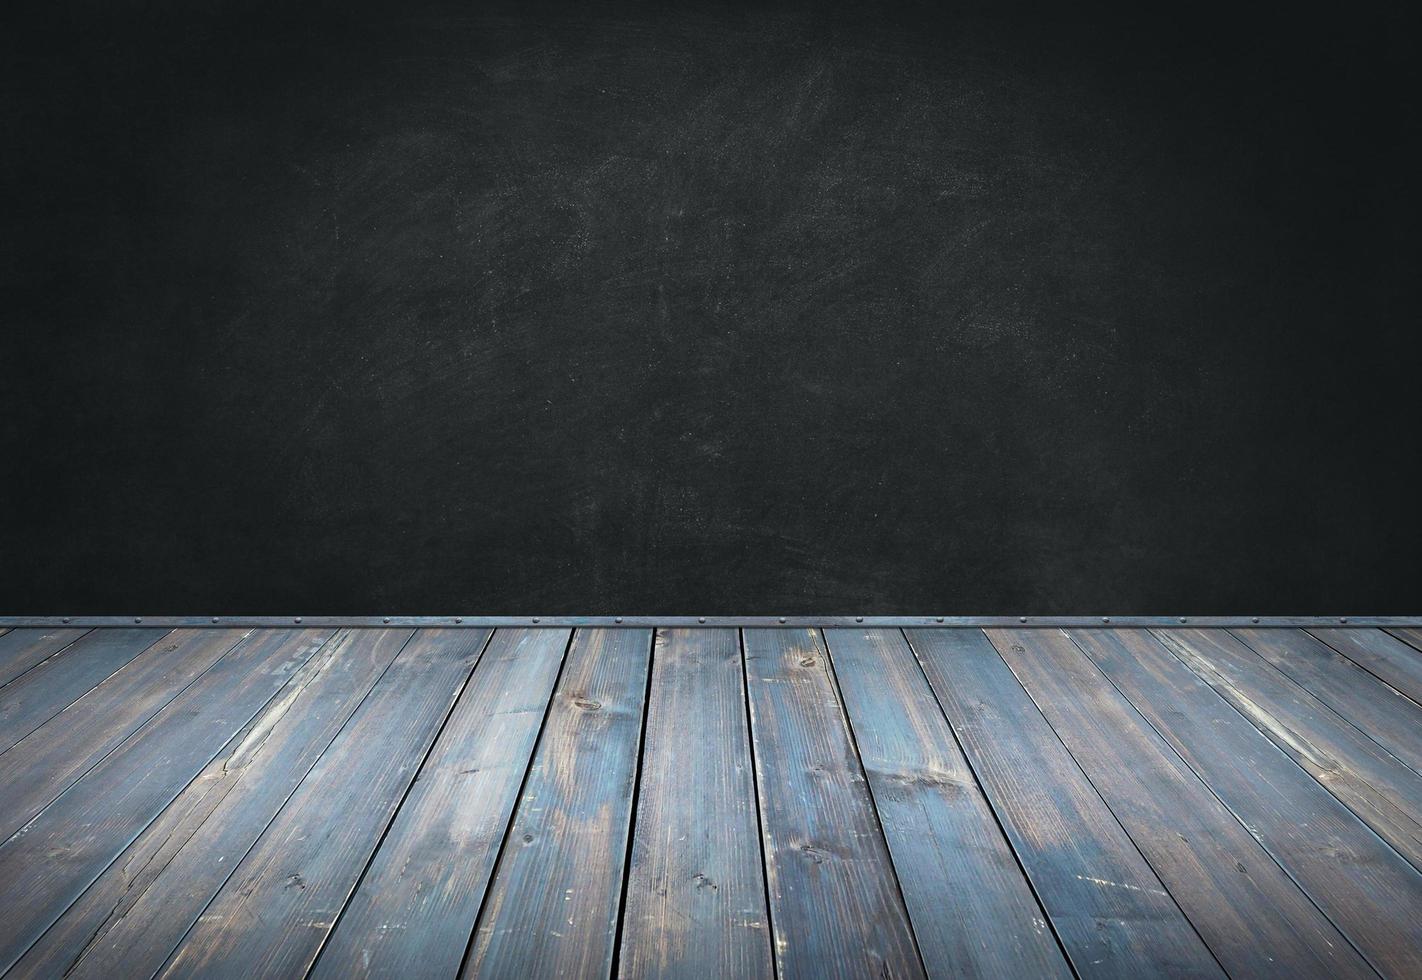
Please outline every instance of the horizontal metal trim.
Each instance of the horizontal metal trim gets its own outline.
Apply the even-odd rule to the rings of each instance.
[[[1422,626],[1422,616],[1124,616],[1110,615],[1088,616],[858,616],[854,615],[718,616],[504,616],[470,615],[418,616],[75,616],[0,616],[0,627],[113,627],[139,625],[161,627],[286,627],[296,625],[319,627],[564,627],[736,627],[740,628],[809,627],[1008,627],[1024,625],[1047,627],[1167,627],[1171,626],[1236,627]]]

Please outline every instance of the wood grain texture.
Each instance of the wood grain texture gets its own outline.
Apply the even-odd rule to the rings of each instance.
[[[840,705],[819,632],[801,629],[744,630],[743,635],[746,675],[778,977],[922,977],[923,968],[869,790]]]
[[[302,976],[310,969],[476,662],[488,636],[487,630],[420,630],[409,640],[343,729],[205,909],[158,975],[250,978]]]
[[[1362,732],[1294,682],[1227,631],[1173,631],[1159,637],[1170,651],[1270,740],[1418,868],[1422,871],[1422,778]]]
[[[1324,642],[1302,630],[1265,630],[1239,629],[1234,634],[1260,656],[1416,772],[1422,772],[1422,706],[1404,695]]]
[[[1387,631],[1374,629],[1329,629],[1315,628],[1308,630],[1311,634],[1376,676],[1415,702],[1422,703],[1422,628],[1393,628]]]
[[[832,665],[928,974],[937,977],[1068,977],[1072,974],[1042,911],[967,762],[911,648],[899,630],[825,630]],[[952,896],[971,896],[971,901],[946,901]]]
[[[0,920],[0,972],[8,968],[187,785],[237,732],[267,703],[331,636],[328,630],[274,630],[255,633],[224,657],[80,779],[34,820],[0,847],[0,907],[8,910]]]
[[[412,630],[355,630],[342,632],[322,647],[113,863],[18,962],[9,977],[77,977],[150,976],[156,972],[412,634]]]
[[[1062,630],[1039,629],[987,630],[987,635],[1229,975],[1243,977],[1375,977],[1376,973],[1233,815]]]
[[[39,812],[101,758],[151,718],[190,683],[249,634],[246,630],[177,630],[150,647],[0,756],[0,795],[6,802],[0,813],[0,840],[6,839]]]
[[[1414,626],[1398,626],[1396,627],[1389,627],[1384,631],[1402,641],[1422,654],[1422,627]]]
[[[0,689],[16,678],[84,635],[88,631],[84,629],[20,629],[12,629],[0,637]]]
[[[93,631],[27,671],[0,691],[0,752],[7,750],[92,689],[164,636],[167,631],[163,629],[136,628]]]
[[[1218,963],[987,637],[979,630],[912,630],[907,633],[941,705],[1022,863],[1076,971],[1083,976],[1125,978],[1160,975],[1222,976]]]
[[[545,715],[571,633],[557,629],[504,629],[495,633],[379,849],[316,964],[312,976],[339,979],[357,976],[447,978],[457,976]]]
[[[652,632],[639,629],[576,631],[479,923],[462,973],[466,977],[606,976],[611,969],[624,875],[651,654]]]
[[[659,631],[656,637],[634,835],[629,868],[618,965],[620,977],[765,977],[774,974],[739,636],[734,629],[677,629]]]
[[[1413,703],[1312,635],[1285,630],[932,629],[903,634],[871,624],[816,631],[712,629],[506,629],[479,627],[420,632],[415,624],[347,630],[186,627],[140,652],[0,757],[0,842],[0,973],[7,980],[194,974],[305,976],[776,976],[1060,976],[1192,975],[1306,976],[1422,976],[1422,876],[1404,860],[1422,779],[1384,745],[1407,755]]]
[[[1418,872],[1148,631],[1091,629],[1070,631],[1077,643],[1238,818],[1381,974],[1398,977],[1415,976],[1422,968],[1422,878]],[[1200,643],[1190,630],[1171,630],[1168,635],[1175,649]]]

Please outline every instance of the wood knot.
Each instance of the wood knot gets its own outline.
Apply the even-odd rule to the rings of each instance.
[[[813,657],[804,657],[799,660],[799,665],[802,667],[812,667],[816,665],[816,659]]]
[[[800,850],[809,856],[816,865],[823,864],[827,853],[819,849],[810,844],[802,844]]]
[[[573,700],[574,705],[584,710],[591,711],[599,710],[602,706],[600,702],[584,697],[575,697]]]

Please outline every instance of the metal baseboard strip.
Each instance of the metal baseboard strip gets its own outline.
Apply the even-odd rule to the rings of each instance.
[[[1375,627],[1422,626],[1422,616],[1348,615],[1320,616],[1220,615],[1174,615],[1152,616],[1126,615],[912,615],[890,616],[854,615],[795,615],[723,616],[701,615],[450,615],[389,615],[355,616],[301,615],[112,615],[0,616],[0,628],[111,627],[138,625],[162,627],[283,627],[296,625],[351,628],[392,626],[413,627],[614,627],[832,628],[855,627],[896,628],[969,627],[1111,627],[1333,627],[1342,626]]]

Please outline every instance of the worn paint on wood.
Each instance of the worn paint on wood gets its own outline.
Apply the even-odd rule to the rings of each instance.
[[[570,631],[557,629],[500,629],[490,642],[415,783],[316,964],[312,976],[339,979],[362,975],[413,978],[449,978],[458,974],[567,647]]]
[[[1234,631],[1236,636],[1267,661],[1334,711],[1344,723],[1353,725],[1417,772],[1422,772],[1422,707],[1350,659],[1309,633],[1299,630],[1262,630],[1242,629]]]
[[[158,976],[283,977],[304,975],[314,961],[474,665],[488,635],[485,631],[421,630],[410,639],[347,724],[209,904]]]
[[[277,630],[258,633],[237,646],[78,781],[29,824],[0,847],[0,922],[0,972],[9,967],[77,898],[210,761],[234,733],[247,723],[328,640],[330,631]]]
[[[1416,625],[1400,625],[1388,626],[1384,631],[1402,641],[1422,655],[1422,626]]]
[[[1422,880],[1418,872],[1150,633],[1142,630],[1071,630],[1079,645],[1251,832],[1380,973],[1393,976],[1416,976],[1422,969]],[[1176,648],[1199,643],[1191,630],[1169,632]]]
[[[1310,628],[1310,633],[1417,703],[1422,703],[1422,629],[1397,627],[1387,631],[1378,629],[1334,629]]]
[[[1063,953],[909,645],[900,630],[825,630],[832,664],[928,973],[941,977],[1071,976]],[[972,902],[945,902],[945,896],[972,894]]]
[[[922,976],[924,972],[868,786],[850,736],[819,633],[813,629],[745,630],[744,653],[778,977]]]
[[[1160,637],[1165,646],[1269,739],[1418,868],[1422,871],[1422,777],[1226,631],[1181,631]]]
[[[165,635],[166,630],[141,628],[93,631],[26,672],[0,691],[0,752],[9,749],[137,656]]]
[[[10,629],[0,639],[0,689],[30,669],[86,634],[87,629]]]
[[[1221,976],[1217,962],[994,647],[981,631],[914,630],[907,632],[943,708],[1079,975],[1133,979],[1156,975]]]
[[[463,976],[518,977],[607,975],[612,962],[637,772],[652,639],[651,630],[578,630],[574,638],[470,950]]]
[[[354,630],[336,635],[291,678],[283,689],[256,715],[27,953],[10,976],[42,978],[64,974],[71,980],[129,975],[150,976],[156,972],[412,634],[411,630]]]
[[[0,820],[0,841],[9,837],[117,745],[145,723],[251,631],[232,630],[178,630],[146,650],[0,756],[0,794],[6,801]]]
[[[195,964],[209,972],[343,975],[578,974],[748,976],[845,974],[1044,975],[1024,941],[1060,934],[1081,976],[1218,973],[1176,900],[1234,974],[1350,975],[1349,945],[1387,975],[1415,973],[1417,873],[1282,751],[1330,749],[1316,777],[1342,795],[1365,786],[1406,803],[1408,769],[1381,746],[1408,733],[1376,698],[1382,682],[1299,638],[1311,660],[1269,662],[1224,631],[1208,631],[1224,655],[1188,631],[1161,630],[1232,685],[1215,689],[1144,631],[1070,633],[1109,676],[1055,634],[1003,625],[1000,654],[979,629],[915,631],[918,657],[894,631],[847,623],[826,639],[799,628],[745,634],[750,657],[738,661],[734,634],[686,629],[653,641],[643,628],[582,632],[557,684],[566,629],[496,632],[478,663],[469,649],[399,668],[409,650],[439,640],[412,624],[344,631],[325,624],[300,630],[257,630],[224,653],[191,631],[146,649],[0,758],[0,820],[25,827],[0,845],[0,971],[17,978],[142,976]],[[1366,649],[1395,653],[1400,640],[1378,633]],[[477,642],[491,627],[466,623],[456,632]],[[203,629],[220,646],[236,626]],[[45,665],[58,686],[73,678]]]
[[[1223,967],[1233,977],[1375,977],[1375,972],[1233,815],[1062,630],[1023,630],[987,630],[989,637]]]
[[[754,978],[772,975],[773,967],[739,637],[736,630],[661,630],[656,637],[635,828],[623,917],[619,972],[620,977],[705,977]]]

